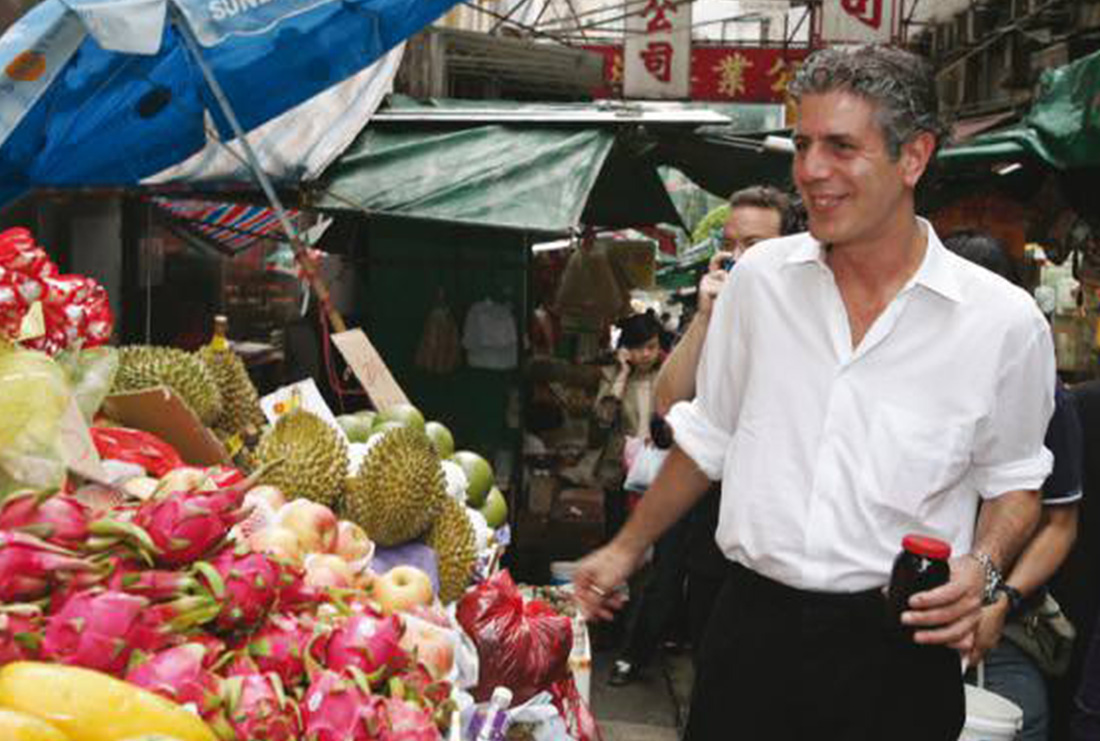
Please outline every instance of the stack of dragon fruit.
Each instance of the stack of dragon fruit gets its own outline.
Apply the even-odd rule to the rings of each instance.
[[[249,546],[247,538],[230,538],[230,532],[250,515],[245,497],[254,480],[223,469],[213,490],[162,488],[145,500],[120,500],[92,487],[69,493],[20,493],[0,505],[0,664],[24,659],[80,666],[107,673],[164,696],[197,712],[221,739],[277,741],[419,741],[439,738],[453,711],[447,663],[429,660],[432,627],[446,624],[446,616],[421,607],[416,616],[386,613],[361,590],[335,587],[320,580],[307,580],[303,566]]]

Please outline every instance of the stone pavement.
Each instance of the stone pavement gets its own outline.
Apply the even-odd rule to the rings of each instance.
[[[684,653],[659,655],[645,677],[636,682],[623,687],[611,687],[606,683],[615,654],[611,652],[600,652],[594,656],[591,692],[591,704],[605,741],[678,741],[686,711],[692,678],[690,655]]]

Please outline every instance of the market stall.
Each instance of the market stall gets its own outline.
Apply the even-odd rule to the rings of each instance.
[[[451,431],[404,404],[336,419],[309,380],[260,398],[218,323],[198,352],[153,346],[110,347],[112,318],[104,289],[85,277],[62,275],[28,230],[16,228],[0,234],[0,411],[0,565],[0,737],[116,741],[156,734],[179,741],[489,738],[599,737],[573,675],[584,667],[584,629],[561,600],[525,598],[499,564],[510,538],[506,509],[489,463],[471,451],[456,450]]]

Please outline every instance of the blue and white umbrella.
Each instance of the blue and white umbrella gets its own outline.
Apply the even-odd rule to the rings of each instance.
[[[212,120],[222,140],[230,140],[361,71],[393,47],[440,16],[458,0],[44,0],[0,37],[0,206],[33,187],[120,186],[135,184],[184,160],[205,146],[207,121]]]

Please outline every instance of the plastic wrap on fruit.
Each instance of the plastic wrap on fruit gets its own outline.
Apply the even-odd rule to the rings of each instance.
[[[43,488],[60,486],[64,478],[65,467],[61,450],[60,427],[61,418],[70,400],[70,388],[64,371],[48,356],[42,353],[17,347],[0,341],[0,419],[4,420],[0,427],[0,491],[20,484]]]
[[[117,349],[110,347],[102,347],[69,349],[56,355],[55,360],[65,371],[78,406],[86,422],[91,424],[95,414],[101,407],[112,386],[119,364]]]

